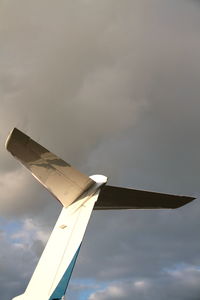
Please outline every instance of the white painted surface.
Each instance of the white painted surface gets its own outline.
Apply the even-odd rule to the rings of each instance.
[[[89,191],[88,194],[78,200],[67,208],[63,208],[54,228],[38,264],[24,294],[20,296],[13,298],[13,300],[34,300],[39,299],[44,300],[48,300],[57,286],[59,282],[72,260],[81,243],[94,205],[98,197],[100,191],[100,187],[104,182],[104,181],[96,185],[96,191]]]

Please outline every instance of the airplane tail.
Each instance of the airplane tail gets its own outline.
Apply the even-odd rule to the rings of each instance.
[[[26,167],[29,169],[33,176],[57,198],[63,206],[63,208],[33,275],[24,294],[12,299],[15,300],[34,300],[38,299],[45,300],[61,300],[65,294],[82,242],[85,231],[93,209],[132,209],[161,208],[176,208],[186,204],[194,199],[193,197],[171,195],[110,186],[106,185],[107,177],[100,175],[94,175],[89,177],[83,174],[67,163],[34,141],[22,132],[15,128],[8,137],[6,144],[7,150]]]
[[[37,180],[57,198],[61,202],[64,207],[68,207],[72,203],[82,194],[89,189],[95,184],[95,180],[80,172],[50,151],[40,145],[19,130],[15,128],[8,137],[6,144],[7,150],[27,168]],[[100,192],[99,198],[94,207],[95,210],[122,209],[174,209],[182,206],[190,202],[195,199],[195,197],[183,196],[152,192],[112,186],[104,185]]]
[[[79,252],[85,231],[90,218],[91,213],[100,191],[100,187],[107,181],[107,177],[100,175],[94,175],[90,177],[86,176],[58,157],[31,139],[26,135],[17,129],[14,129],[9,136],[6,143],[7,150],[25,166],[29,169],[33,176],[55,196],[62,204],[63,208],[32,277],[24,294],[14,298],[16,300],[33,300],[37,299],[46,300],[59,300],[64,296]]]

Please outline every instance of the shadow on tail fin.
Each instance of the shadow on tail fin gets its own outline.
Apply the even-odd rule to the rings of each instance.
[[[10,134],[6,142],[6,146],[7,150],[27,168],[37,180],[55,196],[62,204],[65,207],[69,206],[72,203],[82,194],[90,188],[90,187],[96,183],[90,178],[87,175],[83,174],[51,152],[33,140],[18,129],[14,128]]]

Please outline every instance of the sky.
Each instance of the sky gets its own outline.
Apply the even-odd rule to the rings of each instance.
[[[1,300],[8,300],[24,291],[61,209],[59,203],[16,161],[6,151],[4,146],[6,138],[13,127],[17,127],[47,148],[86,174],[103,174],[109,177],[109,184],[119,186],[177,194],[196,196],[196,200],[180,209],[152,211],[142,210],[93,212],[67,294],[67,299],[80,300],[111,300],[115,299],[132,300],[198,300],[200,293],[200,244],[199,240],[200,212],[200,163],[199,159],[200,147],[199,129],[200,123],[200,2],[196,0],[56,0],[0,0],[0,207],[0,288]]]

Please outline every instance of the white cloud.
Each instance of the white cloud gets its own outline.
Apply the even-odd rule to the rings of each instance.
[[[11,234],[11,239],[15,240],[19,240],[23,243],[27,245],[31,245],[35,239],[40,241],[45,245],[48,239],[49,235],[49,231],[43,230],[41,228],[41,224],[39,224],[35,223],[32,219],[26,219],[22,221],[22,226],[19,231],[16,231],[12,236]]]

